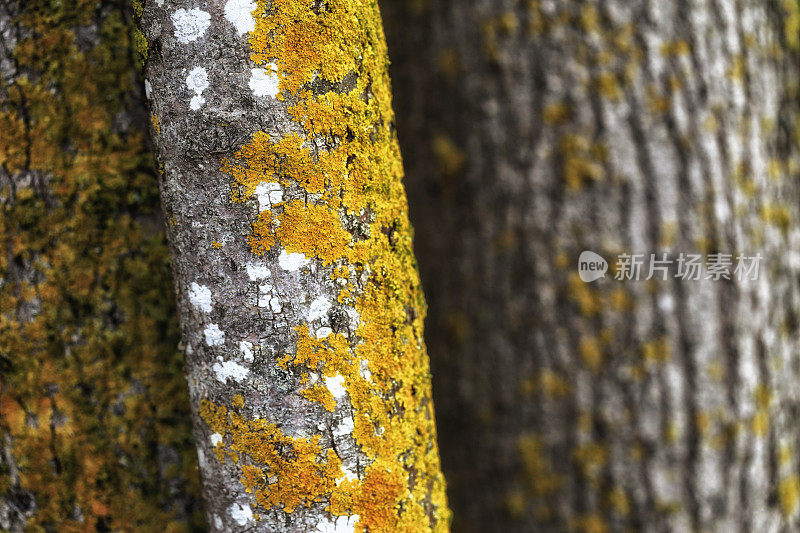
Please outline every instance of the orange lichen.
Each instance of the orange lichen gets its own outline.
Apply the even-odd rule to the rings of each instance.
[[[248,200],[260,182],[279,181],[289,192],[289,198],[258,218],[249,241],[252,252],[261,253],[273,245],[317,259],[322,266],[332,265],[331,279],[346,279],[337,300],[354,306],[361,321],[354,334],[331,333],[323,340],[310,335],[308,324],[298,324],[296,350],[281,357],[278,364],[298,371],[342,378],[353,413],[352,437],[367,460],[363,478],[341,481],[341,460],[322,449],[318,438],[292,439],[265,422],[227,414],[204,419],[218,432],[235,436],[228,452],[279,480],[266,485],[252,469],[244,478],[256,494],[259,507],[291,509],[327,497],[333,514],[358,514],[357,531],[445,531],[449,519],[438,460],[427,357],[421,335],[425,309],[413,255],[400,158],[394,131],[384,37],[375,2],[332,0],[319,7],[310,0],[258,0],[255,31],[250,34],[253,62],[276,65],[280,83],[279,98],[291,102],[288,113],[304,130],[278,139],[260,131],[231,158],[224,160],[221,169],[233,179],[233,201]],[[321,393],[325,388],[314,386],[299,392],[308,399],[335,408],[333,398]],[[270,442],[280,442],[296,452],[278,458],[259,450]],[[301,487],[302,498],[285,493],[280,487]],[[331,89],[316,90],[316,80],[325,80]],[[305,488],[305,476],[313,471],[317,477]],[[302,199],[290,195],[299,189],[304,192]]]
[[[351,239],[350,235],[343,229],[337,213],[328,207],[311,204],[307,204],[300,200],[294,200],[284,205],[283,213],[279,216],[280,222],[276,232],[279,241],[284,244],[288,252],[301,252],[309,256],[318,257],[322,260],[323,264],[329,264],[344,256]]]
[[[219,456],[228,457],[235,461],[252,461],[253,465],[242,467],[244,484],[248,492],[255,492],[257,504],[266,508],[277,507],[291,513],[298,506],[323,501],[335,487],[335,479],[342,476],[340,460],[331,448],[324,454],[319,444],[320,436],[315,436],[310,439],[294,438],[284,435],[276,425],[262,420],[248,420],[236,412],[205,400],[201,402],[200,415],[214,432],[230,436],[230,444],[215,449]],[[268,480],[274,475],[274,483]]]
[[[251,59],[257,63],[268,63],[274,60],[277,65],[282,93],[295,94],[317,74],[326,80],[339,81],[349,72],[358,70],[357,59],[366,52],[372,52],[364,49],[364,31],[372,28],[365,27],[365,23],[371,24],[374,20],[364,19],[365,15],[369,17],[376,11],[375,6],[365,2],[356,2],[349,6],[342,0],[330,1],[324,10],[314,11],[311,2],[294,0],[275,0],[271,2],[259,1],[257,11],[266,15],[256,18],[256,30],[250,34],[250,42],[252,49]],[[379,38],[383,41],[382,28]]]
[[[396,503],[401,497],[403,488],[406,483],[401,474],[392,472],[387,469],[371,466],[367,470],[363,480],[359,483],[348,482],[342,483],[342,488],[332,496],[330,509],[333,514],[342,515],[358,515],[362,518],[359,522],[361,530],[391,533],[397,530],[392,527],[397,515]]]
[[[275,223],[272,218],[272,212],[268,210],[260,213],[259,218],[252,224],[252,234],[248,236],[248,243],[252,253],[259,256],[270,250],[276,241],[275,234]]]
[[[320,403],[328,412],[333,412],[336,406],[335,400],[327,387],[318,384],[303,390],[299,393],[308,400]]]

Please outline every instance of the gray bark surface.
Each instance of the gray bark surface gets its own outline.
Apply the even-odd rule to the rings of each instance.
[[[685,1],[520,2],[487,0],[410,2],[382,1],[387,29],[401,145],[405,156],[412,220],[418,229],[416,246],[430,306],[427,338],[431,353],[443,463],[457,531],[792,531],[798,528],[800,368],[798,329],[798,205],[798,80],[798,3],[733,0]],[[612,274],[589,285],[578,278],[578,255],[588,249],[613,262],[618,253],[741,253],[764,256],[759,281],[615,281]]]

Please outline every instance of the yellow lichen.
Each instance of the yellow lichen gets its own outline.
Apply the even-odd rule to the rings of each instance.
[[[563,123],[570,118],[570,109],[564,102],[556,102],[545,107],[542,113],[542,119],[545,124],[552,125]]]
[[[628,515],[630,511],[630,502],[626,493],[625,490],[620,487],[614,487],[606,494],[606,501],[609,507],[614,510],[614,512],[623,517]]]
[[[259,508],[291,510],[324,499],[333,515],[358,515],[357,531],[445,531],[449,521],[436,447],[427,357],[421,335],[425,309],[413,255],[399,152],[394,132],[384,36],[375,2],[332,0],[320,7],[310,0],[259,0],[256,10],[256,30],[250,34],[251,60],[261,64],[275,63],[280,81],[280,99],[290,102],[289,113],[303,131],[276,138],[260,131],[221,165],[233,182],[233,202],[251,199],[259,182],[279,181],[289,191],[303,190],[304,198],[291,197],[260,214],[248,242],[256,255],[276,245],[305,255],[332,269],[331,279],[345,279],[337,300],[354,306],[361,320],[354,334],[331,333],[323,340],[310,335],[308,324],[298,324],[296,349],[282,355],[278,363],[305,376],[312,371],[326,377],[341,376],[353,413],[353,438],[366,458],[366,467],[360,479],[342,480],[341,462],[332,450],[323,450],[318,437],[299,439],[288,437],[263,420],[247,420],[223,407],[206,407],[204,419],[218,432],[234,436],[227,453],[264,472],[263,478],[251,469],[243,478],[254,492]],[[320,401],[327,410],[335,409],[335,403],[323,387],[313,386],[299,392],[311,401]],[[276,442],[296,451],[279,457],[260,450]],[[326,80],[336,89],[315,90],[315,80]],[[297,494],[288,494],[290,486],[303,487]],[[278,481],[265,483],[273,475]]]
[[[594,82],[597,90],[601,95],[611,100],[617,100],[621,98],[622,92],[617,76],[612,72],[602,72],[596,76]]]
[[[559,374],[546,368],[535,377],[531,377],[523,381],[522,386],[522,392],[525,394],[533,394],[538,392],[542,393],[545,397],[555,399],[567,396],[571,390],[570,384]]]
[[[248,236],[248,242],[251,252],[256,255],[261,255],[270,250],[276,241],[274,233],[275,227],[275,223],[272,218],[272,212],[268,210],[260,213],[259,218],[252,224],[252,234]]]
[[[320,403],[328,412],[333,412],[336,406],[335,400],[327,387],[318,384],[303,390],[299,393],[308,400]]]
[[[573,528],[577,531],[584,533],[608,533],[609,529],[608,525],[602,517],[596,514],[592,514],[579,517],[573,520]]]
[[[463,151],[459,149],[449,137],[442,135],[438,135],[433,138],[433,143],[432,143],[434,154],[437,160],[439,168],[442,174],[446,176],[453,176],[459,173],[463,168],[466,162],[466,156]]]
[[[553,468],[544,454],[545,446],[539,437],[532,435],[522,435],[518,441],[518,449],[524,468],[529,489],[534,497],[540,498],[555,493],[563,486],[564,482],[562,477],[554,473]]]
[[[798,504],[800,503],[800,478],[795,475],[791,475],[780,482],[778,486],[778,492],[780,504],[783,515],[787,517],[794,515],[798,508]]]
[[[561,158],[563,176],[569,190],[578,190],[587,182],[602,180],[606,176],[602,163],[605,157],[605,150],[599,145],[592,145],[588,139],[582,136],[569,134],[562,137],[559,143],[559,154]]]
[[[254,492],[259,505],[269,509],[276,506],[290,513],[298,506],[323,501],[334,488],[337,477],[342,477],[341,461],[331,448],[324,454],[319,444],[320,437],[304,438],[294,438],[284,435],[276,425],[262,420],[248,420],[236,412],[203,399],[199,414],[214,432],[229,436],[230,443],[216,448],[217,456],[228,457],[236,462],[247,460],[253,464],[248,467],[241,467],[245,486],[248,492]],[[272,475],[276,478],[274,482],[268,481]]]
[[[321,258],[324,264],[328,264],[345,256],[347,248],[351,240],[350,235],[344,230],[337,214],[328,207],[311,204],[306,204],[300,200],[294,200],[284,205],[283,213],[279,216],[280,224],[275,232],[279,242],[283,243],[288,252],[301,252],[309,256]]]
[[[684,40],[677,40],[663,43],[660,50],[662,55],[666,57],[673,56],[686,55],[690,54],[691,50],[689,43]]]
[[[608,451],[607,446],[594,442],[588,442],[577,447],[573,452],[573,457],[583,475],[590,480],[596,481],[598,478],[603,467],[606,463],[608,459]]]
[[[642,344],[641,349],[642,358],[648,363],[662,363],[669,360],[671,353],[669,343],[667,338],[662,337]]]
[[[582,337],[579,342],[579,355],[584,364],[593,372],[597,372],[600,368],[603,357],[599,339],[592,337]]]
[[[771,204],[762,206],[760,215],[762,220],[767,223],[778,227],[784,235],[788,234],[789,229],[792,223],[790,211],[787,206]]]

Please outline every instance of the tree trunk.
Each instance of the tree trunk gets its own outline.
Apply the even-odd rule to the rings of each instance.
[[[411,246],[411,235],[391,107],[384,36],[375,2],[335,0],[207,1],[201,9],[187,1],[147,1],[141,21],[156,152],[162,168],[161,194],[169,232],[207,513],[213,531],[446,531],[449,521],[439,469],[427,357],[422,338],[424,304]]]
[[[422,229],[417,246],[431,307],[428,341],[431,348],[444,467],[458,531],[788,531],[800,528],[800,432],[800,340],[798,336],[799,179],[798,111],[800,70],[797,3],[742,0],[565,2],[492,0],[410,2],[384,0],[398,99],[400,140],[406,155],[413,221]],[[614,272],[587,284],[578,277],[578,256],[586,249],[604,256],[613,267],[619,253],[705,253],[763,255],[758,281],[676,279],[674,265],[667,280],[614,280]]]
[[[123,1],[57,2],[43,0],[5,1],[0,3],[0,287],[0,529],[6,531],[179,531],[202,527],[196,457],[190,438],[188,394],[182,375],[174,301],[170,298],[168,258],[158,204],[157,185],[147,144],[141,80],[136,76],[135,52],[126,30],[133,24]]]

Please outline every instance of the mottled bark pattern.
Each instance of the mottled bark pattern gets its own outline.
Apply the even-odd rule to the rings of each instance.
[[[431,306],[429,333],[444,464],[458,531],[793,531],[800,527],[800,394],[798,177],[798,83],[800,71],[798,2],[734,0],[524,2],[485,0],[384,1],[398,99],[399,132],[407,163],[413,221],[421,229],[417,246]],[[613,261],[617,253],[683,252],[763,254],[759,281],[615,281],[611,277],[586,285],[577,277],[577,257],[590,249]]]
[[[424,303],[413,256],[399,154],[394,134],[383,31],[375,2],[335,0],[323,3],[302,0],[193,2],[147,1],[140,23],[156,150],[163,169],[161,192],[169,230],[207,511],[213,531],[445,531],[449,521],[438,462],[427,359],[422,338]]]
[[[7,531],[180,531],[202,528],[196,460],[188,417],[188,392],[183,378],[174,301],[171,297],[167,249],[159,212],[157,183],[146,138],[147,124],[141,81],[136,77],[135,52],[128,36],[133,22],[123,1],[0,1],[0,529]]]

